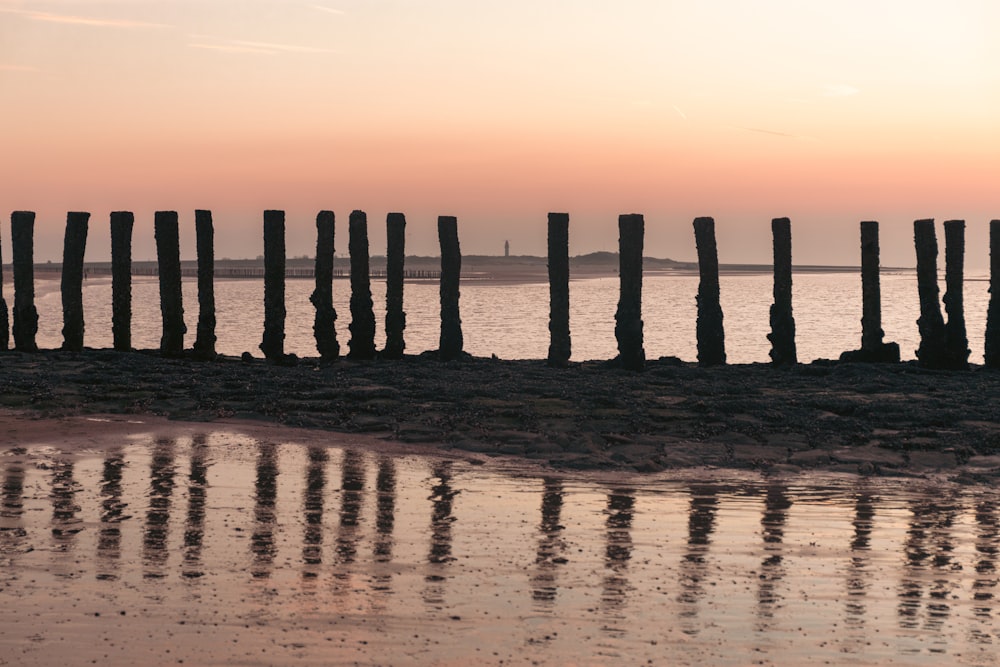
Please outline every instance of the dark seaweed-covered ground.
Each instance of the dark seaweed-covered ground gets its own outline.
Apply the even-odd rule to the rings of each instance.
[[[704,368],[670,359],[650,361],[644,373],[625,372],[606,362],[584,362],[565,369],[548,368],[544,362],[472,358],[443,364],[428,354],[397,361],[352,362],[343,360],[327,365],[308,359],[290,367],[228,357],[212,362],[162,358],[155,352],[117,353],[103,349],[81,352],[0,353],[0,407],[41,418],[98,413],[156,414],[179,420],[211,421],[222,418],[249,418],[338,432],[364,432],[399,441],[469,451],[527,457],[562,467],[628,469],[642,471],[705,465],[785,471],[816,469],[881,474],[916,474],[974,463],[974,475],[992,477],[1000,468],[1000,373],[980,368],[965,372],[938,372],[921,369],[913,362],[894,365],[815,363],[781,370],[760,364]]]

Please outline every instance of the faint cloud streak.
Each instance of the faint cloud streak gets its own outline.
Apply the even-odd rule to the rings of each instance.
[[[0,63],[0,71],[13,72],[37,72],[41,71],[37,67],[20,65],[16,65],[6,64]]]
[[[324,54],[337,53],[338,51],[331,49],[290,44],[265,42],[245,40],[222,40],[208,36],[200,35],[191,35],[190,39],[197,40],[189,43],[189,47],[229,53],[238,53],[272,55],[283,53],[312,54]]]
[[[688,120],[688,118],[684,112],[676,105],[672,105],[673,108],[676,113],[684,120]]]
[[[343,10],[319,5],[311,4],[313,5],[307,5],[308,8],[318,11],[330,14],[337,15],[346,15],[347,12]]]
[[[53,23],[94,27],[105,27],[131,29],[169,28],[171,25],[126,19],[113,19],[89,17],[32,10],[5,8],[0,8],[0,12],[20,16],[29,20]]]

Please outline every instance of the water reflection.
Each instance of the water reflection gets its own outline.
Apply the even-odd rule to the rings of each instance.
[[[100,525],[97,544],[97,558],[101,570],[97,575],[98,579],[116,579],[117,562],[121,553],[121,522],[132,517],[124,513],[128,505],[123,499],[123,488],[122,484],[123,472],[126,465],[124,452],[119,448],[108,450],[103,461],[100,493],[101,499]]]
[[[2,491],[0,491],[0,555],[8,556],[20,553],[24,548],[27,535],[22,519],[25,472],[24,464],[20,457],[24,450],[18,450],[12,453],[18,457],[7,462],[6,468],[4,473]]]
[[[875,497],[871,492],[862,491],[856,495],[852,524],[853,534],[850,546],[850,562],[846,578],[847,595],[846,602],[846,624],[853,626],[863,626],[866,613],[865,599],[871,584],[870,558],[871,540],[875,516]]]
[[[203,576],[202,563],[202,554],[208,483],[207,479],[209,450],[204,436],[195,436],[191,445],[187,517],[184,536],[183,577],[194,578]]]
[[[537,547],[534,572],[531,578],[532,598],[543,608],[551,608],[557,594],[557,572],[559,567],[567,562],[565,555],[566,543],[562,536],[564,527],[561,523],[564,492],[562,482],[554,478],[548,477],[543,480],[543,489],[541,503],[541,520],[539,528],[540,535]]]
[[[933,630],[939,629],[951,613],[951,596],[954,586],[947,572],[962,565],[953,562],[954,542],[952,532],[959,509],[958,498],[952,494],[944,494],[928,490],[920,497],[912,499],[909,507],[911,514],[905,545],[905,558],[899,595],[898,618],[901,627],[909,629],[921,627]]]
[[[357,556],[359,542],[361,538],[361,532],[359,528],[364,498],[365,478],[364,457],[356,450],[345,450],[341,465],[341,501],[338,530],[335,547],[335,566],[334,575],[338,591],[345,593],[350,589],[351,567]]]
[[[764,512],[761,518],[764,557],[761,563],[758,575],[757,604],[757,632],[767,631],[775,614],[780,609],[782,598],[778,588],[786,573],[783,566],[784,533],[788,512],[792,505],[787,493],[787,488],[783,483],[778,482],[767,485]]]
[[[993,626],[993,605],[995,596],[994,591],[998,583],[996,563],[1000,530],[996,503],[991,500],[984,500],[976,504],[975,513],[976,528],[975,547],[975,560],[974,567],[976,574],[972,584],[973,600],[973,612],[980,625],[971,629],[972,639],[977,643],[991,643],[994,635],[1000,640],[1000,634]]]
[[[452,554],[452,524],[455,520],[453,513],[453,501],[458,492],[451,486],[452,474],[452,461],[442,461],[435,464],[433,471],[434,482],[429,499],[432,504],[430,549],[427,560],[431,567],[425,578],[427,584],[423,597],[425,604],[440,609],[444,603],[444,588],[443,583],[446,579],[445,572],[448,564],[455,560]]]
[[[5,613],[35,614],[23,602],[73,595],[80,608],[105,609],[94,601],[156,597],[158,607],[171,605],[215,621],[230,614],[230,626],[285,619],[297,634],[309,627],[331,627],[312,618],[334,613],[345,621],[332,624],[363,635],[373,651],[379,634],[412,630],[429,618],[507,638],[509,655],[527,645],[538,652],[539,662],[592,663],[594,655],[620,664],[662,660],[664,635],[688,663],[742,663],[747,655],[724,652],[732,637],[742,637],[774,664],[797,664],[802,655],[788,648],[800,635],[827,639],[813,661],[912,662],[916,652],[952,663],[995,664],[998,648],[997,551],[1000,550],[1000,504],[995,490],[986,487],[914,486],[913,481],[844,481],[823,490],[790,486],[787,480],[675,481],[667,479],[604,488],[584,477],[511,477],[462,462],[260,442],[221,447],[212,438],[156,439],[140,446],[114,447],[88,460],[46,450],[0,452],[0,594],[21,596]],[[424,645],[428,662],[455,662],[461,650],[443,657]],[[266,601],[232,623],[231,610]],[[323,645],[317,634],[293,640],[302,646]],[[491,578],[528,564],[528,575]],[[70,589],[64,580],[84,576],[88,585]],[[667,512],[673,529],[662,530]]]
[[[396,499],[396,471],[392,458],[380,457],[378,464],[378,470],[376,480],[376,530],[373,546],[374,563],[379,564],[389,564],[393,559],[393,533],[395,525]],[[372,579],[372,589],[381,596],[390,594],[392,575],[389,568],[380,568],[376,566]]]
[[[606,517],[605,553],[604,564],[606,572],[603,578],[601,602],[606,615],[606,633],[621,634],[626,631],[622,623],[626,617],[621,612],[626,603],[630,589],[627,568],[629,562],[632,556],[633,544],[631,533],[635,503],[634,492],[627,489],[619,489],[609,494],[607,500]]]
[[[302,560],[303,564],[302,576],[309,578],[318,577],[318,568],[322,563],[323,525],[324,504],[326,481],[326,467],[328,460],[327,448],[313,446],[307,449],[308,462],[306,473],[306,484],[303,499],[303,512],[305,524],[303,535]]]
[[[278,467],[276,444],[268,442],[259,442],[256,468],[254,526],[251,538],[251,550],[253,557],[251,574],[256,578],[269,578],[277,550],[275,542],[275,532],[277,525],[276,514]]]
[[[707,559],[711,537],[715,527],[719,501],[716,487],[704,485],[691,486],[690,492],[691,496],[688,517],[688,533],[685,552],[681,564],[680,592],[678,599],[682,606],[681,614],[683,630],[687,635],[697,635],[701,629],[698,619],[698,604],[705,594],[705,583],[709,578],[709,569]]]
[[[159,578],[165,576],[164,567],[168,558],[168,545],[171,499],[175,483],[174,479],[176,471],[174,463],[176,442],[172,440],[163,439],[157,441],[153,449],[150,470],[150,490],[143,537],[143,561],[146,566],[144,576],[148,578]]]

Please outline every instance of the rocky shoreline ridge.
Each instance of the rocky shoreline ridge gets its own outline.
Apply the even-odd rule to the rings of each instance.
[[[931,371],[915,363],[869,364],[820,361],[778,369],[765,364],[733,365],[705,368],[671,358],[648,361],[645,372],[628,372],[607,361],[572,362],[568,368],[550,368],[541,360],[504,360],[467,357],[442,364],[432,352],[397,361],[301,360],[293,366],[272,365],[258,358],[221,357],[211,362],[162,357],[157,351],[120,352],[88,349],[82,351],[0,352],[0,409],[40,420],[90,414],[147,414],[188,421],[252,419],[341,433],[363,433],[403,443],[426,443],[428,448],[520,457],[562,468],[650,472],[702,466],[781,472],[812,470],[898,476],[944,472],[975,483],[1000,479],[1000,402],[1000,372],[976,366],[970,371]]]

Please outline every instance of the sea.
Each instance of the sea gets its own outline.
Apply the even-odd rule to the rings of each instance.
[[[492,284],[489,280],[465,280],[461,285],[460,309],[465,351],[476,356],[510,359],[545,359],[548,353],[549,292],[547,283]],[[793,308],[799,362],[837,358],[842,351],[860,348],[862,300],[859,272],[800,273],[793,276]],[[696,362],[696,296],[699,280],[696,275],[654,274],[643,277],[644,346],[647,358],[675,357]],[[724,275],[719,278],[728,363],[769,362],[769,310],[773,300],[773,279],[769,273]],[[572,361],[612,359],[617,355],[614,317],[619,295],[618,277],[575,279],[569,284]],[[248,352],[258,356],[263,330],[263,281],[229,279],[216,281],[217,351],[228,356]],[[881,282],[883,328],[886,342],[898,342],[903,360],[914,359],[919,343],[919,300],[914,270],[883,271]],[[406,282],[404,296],[406,353],[414,354],[437,349],[440,335],[439,285],[435,280]],[[285,352],[305,357],[317,357],[313,328],[314,309],[309,300],[314,284],[311,278],[286,280]],[[142,349],[158,348],[162,330],[157,279],[137,276],[133,282],[133,346]],[[96,348],[112,347],[110,279],[89,279],[84,286],[85,346]],[[971,362],[982,363],[988,299],[988,274],[967,274],[964,286],[965,315]],[[39,317],[38,345],[43,348],[59,348],[62,343],[61,297],[57,289],[37,297]],[[350,337],[349,280],[334,280],[337,337],[345,354]],[[193,346],[198,309],[196,280],[190,277],[183,282],[187,347]],[[384,345],[385,281],[374,278],[371,285],[376,321],[376,346]]]

